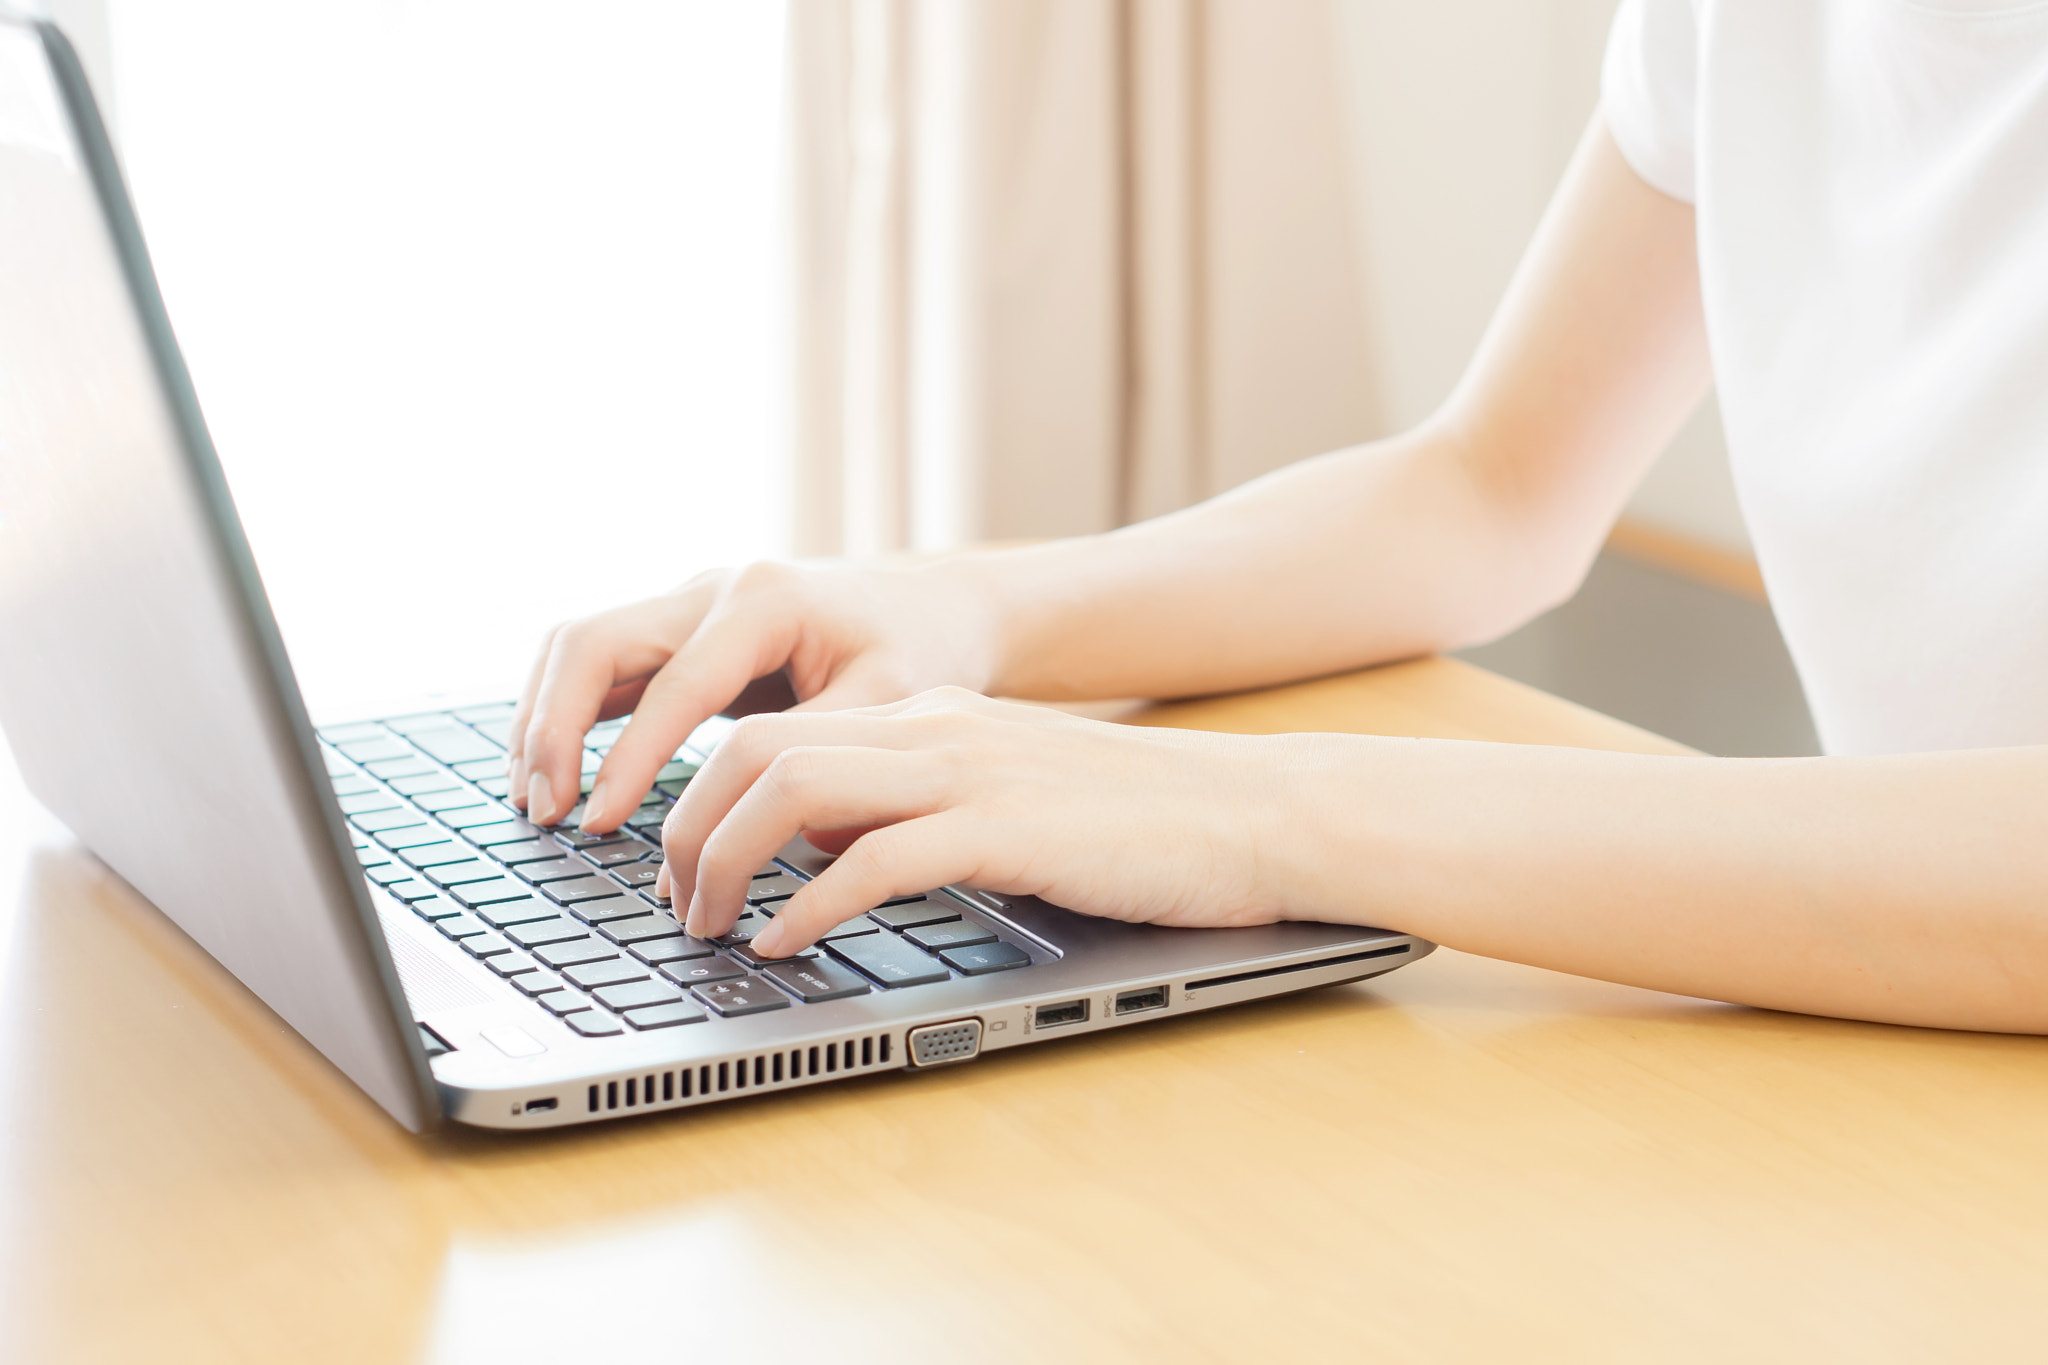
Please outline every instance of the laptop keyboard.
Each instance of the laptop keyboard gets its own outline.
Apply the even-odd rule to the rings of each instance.
[[[683,934],[669,901],[653,893],[662,821],[705,757],[688,745],[664,769],[644,805],[615,833],[596,835],[574,829],[580,807],[554,829],[532,825],[507,803],[504,748],[514,707],[506,703],[325,728],[319,731],[329,776],[366,876],[522,993],[586,1037],[604,1037],[764,1013],[879,991],[904,990],[1031,966],[1031,952],[943,890],[897,898],[831,931],[819,945],[794,958],[772,962],[755,956],[749,942],[808,878],[802,870],[777,861],[755,873],[744,915],[728,934],[706,941]],[[584,790],[626,721],[600,723],[585,739]]]

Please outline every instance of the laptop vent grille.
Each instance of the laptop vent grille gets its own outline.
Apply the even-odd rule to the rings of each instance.
[[[668,1071],[640,1072],[590,1084],[587,1089],[587,1111],[593,1114],[660,1107],[714,1098],[719,1096],[805,1083],[812,1080],[891,1065],[897,1053],[893,1036],[887,1033],[847,1038],[831,1043],[805,1046]]]

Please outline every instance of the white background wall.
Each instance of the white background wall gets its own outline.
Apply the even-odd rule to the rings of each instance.
[[[1380,409],[1395,428],[1422,419],[1450,391],[1480,336],[1597,101],[1600,63],[1613,0],[1339,0],[1347,43],[1343,57],[1353,94],[1356,178],[1367,309],[1375,330]],[[1748,547],[1711,399],[1656,466],[1631,504],[1630,516],[1734,550]]]

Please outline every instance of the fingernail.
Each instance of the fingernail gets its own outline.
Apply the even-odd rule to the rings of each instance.
[[[594,784],[586,799],[584,812],[580,826],[587,831],[603,812],[605,804],[606,783],[601,780]]]
[[[704,914],[694,896],[687,910],[684,923],[686,932],[693,937],[703,938],[702,933]]]
[[[551,784],[545,772],[536,771],[530,777],[527,791],[529,816],[536,824],[549,825],[553,823],[555,815]]]
[[[525,788],[527,783],[524,760],[515,759],[508,764],[508,777],[509,799],[516,808],[524,809],[529,805]]]
[[[775,919],[752,939],[752,946],[757,953],[769,956],[777,955],[780,951],[783,940],[787,937],[782,920]]]
[[[656,896],[663,898],[672,898],[672,889],[667,867],[664,863],[658,871],[654,889]]]

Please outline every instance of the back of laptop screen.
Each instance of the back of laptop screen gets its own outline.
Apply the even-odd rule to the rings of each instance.
[[[121,253],[128,209],[87,115],[74,124],[55,71],[72,60],[32,27],[0,17],[0,722],[28,785],[91,847],[409,1128],[429,1118],[421,1061],[364,897],[350,881],[360,873],[319,792],[310,740],[270,618],[136,240]]]

